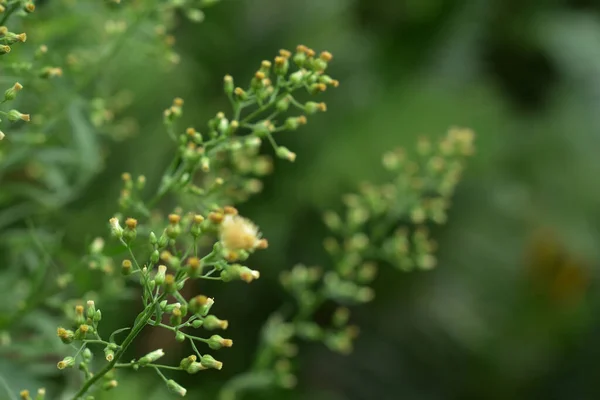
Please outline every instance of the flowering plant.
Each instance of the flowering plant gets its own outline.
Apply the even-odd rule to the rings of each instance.
[[[267,249],[268,243],[255,223],[239,214],[236,206],[261,190],[261,177],[272,172],[271,158],[261,153],[263,143],[271,147],[277,158],[293,162],[297,154],[277,142],[277,134],[302,128],[314,114],[326,112],[327,104],[311,99],[340,84],[326,72],[334,56],[300,45],[293,52],[283,49],[271,60],[263,60],[247,84],[238,86],[230,74],[223,78],[223,89],[231,110],[218,112],[203,126],[183,126],[184,100],[177,97],[163,113],[164,128],[176,151],[155,188],[146,182],[146,176],[123,173],[118,208],[107,220],[107,235],[93,239],[86,254],[77,261],[103,273],[98,291],[84,300],[68,291],[72,275],[64,272],[48,286],[48,271],[58,264],[73,260],[54,260],[48,246],[60,246],[60,239],[42,239],[35,229],[17,237],[27,246],[33,245],[40,251],[25,279],[33,283],[15,311],[0,319],[0,328],[8,330],[44,302],[67,315],[55,333],[70,351],[56,364],[59,370],[79,369],[62,394],[63,398],[92,400],[97,391],[117,388],[121,370],[152,369],[174,395],[185,396],[188,390],[178,383],[176,372],[191,374],[224,367],[210,352],[233,346],[233,340],[213,332],[228,329],[229,322],[214,314],[222,302],[205,294],[187,295],[188,289],[203,281],[254,282],[261,274],[249,266],[249,259],[256,251]],[[425,140],[419,144],[417,161],[411,161],[400,150],[384,155],[384,165],[395,176],[385,185],[364,184],[358,193],[345,197],[345,213],[326,212],[324,220],[333,234],[323,243],[332,260],[329,270],[298,265],[281,275],[281,283],[294,299],[293,312],[278,311],[266,322],[256,362],[251,370],[230,380],[221,391],[222,399],[231,399],[247,390],[273,386],[292,387],[295,382],[291,360],[296,352],[295,338],[322,341],[332,350],[348,353],[359,329],[349,324],[349,306],[370,301],[375,294],[368,284],[375,278],[378,263],[395,265],[402,269],[430,269],[435,265],[434,246],[425,223],[444,223],[451,196],[463,170],[464,158],[472,153],[473,134],[468,130],[454,129],[436,146]],[[59,180],[66,167],[55,159],[71,155],[70,138],[58,135],[48,140],[46,132],[63,123],[56,104],[41,105],[32,117],[15,109],[1,112],[12,122],[32,122],[34,131],[24,127],[1,135],[0,177],[12,168],[21,169],[37,154],[43,169],[56,172],[33,175],[45,183],[53,196],[52,210],[77,198],[102,165],[95,151],[96,130],[105,133],[108,140],[122,140],[128,134],[105,104],[109,97],[125,110],[129,102],[116,92],[102,99],[93,81],[99,68],[129,40],[135,40],[135,27],[160,23],[152,36],[168,49],[174,40],[168,33],[178,12],[199,23],[204,17],[202,10],[214,0],[156,2],[148,0],[121,5],[124,24],[110,19],[102,28],[112,39],[108,48],[90,52],[77,48],[64,67],[43,64],[49,48],[41,44],[20,71],[29,79],[6,89],[4,102],[16,101],[18,92],[30,86],[41,93],[52,93],[49,78],[71,79],[76,93],[90,93],[92,102],[68,102],[73,91],[65,90],[66,109],[76,129],[86,133],[78,138],[94,166],[79,172],[80,163],[67,166],[75,172],[72,181]],[[192,353],[173,365],[163,362],[164,348],[157,348],[140,357],[129,358],[127,351],[146,327],[168,331],[177,342],[189,343]],[[140,297],[141,309],[132,323],[109,333],[105,331],[104,298]],[[34,12],[33,2],[7,1],[1,26],[13,16]],[[314,314],[327,300],[341,304],[332,315],[330,326],[323,327],[314,322]],[[11,44],[25,41],[28,36],[3,29],[0,34],[6,45],[0,49],[8,54]],[[29,218],[31,229],[38,209],[34,204],[15,220]],[[5,203],[20,205],[34,194],[6,198]],[[169,50],[163,60],[175,64],[179,57]],[[73,72],[88,68],[94,73],[82,77]],[[16,163],[7,156],[20,149],[21,153]],[[47,398],[45,389],[38,389],[36,399]],[[29,390],[21,391],[22,400],[32,399]],[[54,154],[63,145],[69,150]],[[95,362],[100,349],[103,361]],[[114,1],[101,7],[117,7]],[[113,273],[117,265],[121,276]]]

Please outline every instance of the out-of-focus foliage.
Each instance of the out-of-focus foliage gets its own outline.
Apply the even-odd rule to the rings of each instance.
[[[195,120],[206,120],[222,107],[221,83],[213,78],[227,72],[235,76],[250,76],[261,55],[301,42],[329,50],[336,55],[335,72],[342,84],[326,101],[337,106],[310,125],[303,135],[285,138],[299,156],[296,165],[277,165],[277,179],[266,180],[264,193],[241,210],[260,223],[272,250],[255,261],[264,273],[260,283],[241,293],[235,288],[214,289],[216,295],[229,298],[228,320],[242,322],[229,327],[238,351],[221,361],[240,368],[202,376],[187,383],[190,398],[202,392],[209,399],[226,377],[246,369],[253,355],[260,324],[285,298],[275,282],[279,271],[301,261],[314,265],[322,262],[320,210],[335,206],[341,194],[354,187],[356,180],[379,181],[379,154],[398,146],[410,147],[421,134],[440,134],[452,125],[469,126],[478,133],[478,150],[455,197],[449,224],[436,232],[440,248],[438,269],[424,275],[381,275],[376,282],[377,299],[354,318],[362,328],[353,356],[335,357],[315,345],[301,348],[299,388],[291,393],[273,393],[271,398],[380,399],[516,398],[591,399],[599,395],[595,369],[600,321],[596,315],[599,249],[600,160],[597,156],[600,127],[600,5],[594,0],[513,1],[501,0],[303,0],[299,1],[231,0],[214,9],[202,25],[183,24],[176,33],[181,62],[176,74],[160,70],[154,62],[133,55],[133,48],[118,53],[104,79],[135,94],[129,110],[138,122],[138,134],[124,142],[104,146],[106,171],[82,185],[84,197],[62,207],[67,224],[63,241],[72,251],[105,227],[104,216],[112,212],[120,183],[116,178],[124,170],[146,173],[149,182],[158,178],[172,151],[156,117],[168,98],[183,96]],[[131,399],[163,398],[141,373],[121,383]],[[27,234],[21,216],[11,209],[11,235],[1,245],[17,246],[14,230]],[[7,380],[17,379],[24,366],[3,362],[0,368]],[[83,294],[93,280],[87,270],[80,270],[75,278]],[[151,349],[157,339],[148,334],[138,352]],[[39,4],[37,12],[50,18],[52,2]],[[58,27],[82,20],[73,12]],[[1,250],[3,273],[10,264]],[[45,326],[32,316],[35,327]]]

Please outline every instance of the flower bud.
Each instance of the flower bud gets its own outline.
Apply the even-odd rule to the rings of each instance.
[[[18,121],[16,120],[30,121],[30,115],[28,114],[23,114],[21,113],[17,110],[13,109],[8,112],[8,117],[9,121]]]
[[[114,357],[114,350],[110,347],[108,346],[104,348],[105,359],[109,362],[113,361]]]
[[[303,82],[305,74],[306,74],[306,70],[300,70],[295,72],[290,75],[290,82],[294,84],[295,85],[299,85]]]
[[[157,285],[161,285],[164,283],[167,269],[168,268],[164,265],[159,265],[158,268],[158,270],[154,278],[155,281]]]
[[[88,363],[92,361],[93,355],[90,349],[89,348],[85,348],[82,353],[82,357],[84,362]]]
[[[17,92],[21,90],[24,87],[19,83],[17,82],[10,88],[5,91],[4,101],[8,101],[13,100],[16,98]]]
[[[173,380],[168,380],[167,383],[167,388],[172,392],[182,397],[186,396],[187,391],[186,389]]]
[[[136,229],[137,225],[137,220],[133,218],[127,218],[125,222],[126,227],[125,228],[123,232],[123,239],[128,243],[130,243],[135,240],[137,233]]]
[[[296,157],[296,153],[291,152],[288,148],[281,146],[277,148],[276,153],[277,157],[282,158],[280,159],[285,159],[291,162],[295,161]]]
[[[319,103],[310,101],[305,104],[305,111],[309,114],[313,114],[319,111],[324,112],[327,110],[326,104],[321,102],[322,103]]]
[[[216,350],[220,349],[223,347],[230,347],[234,344],[233,343],[231,339],[225,339],[218,335],[213,335],[208,339],[207,343],[208,345],[211,349]]]
[[[103,384],[102,388],[107,391],[115,388],[118,386],[118,382],[117,381],[113,379],[108,381]]]
[[[198,362],[193,362],[186,368],[186,372],[187,372],[190,374],[194,374],[202,370],[205,370],[209,368],[205,366],[202,363]]]
[[[35,400],[45,400],[45,396],[46,392],[45,388],[39,388],[36,395]]]
[[[289,69],[289,59],[283,56],[276,56],[275,59],[274,71],[276,75],[282,76],[286,75]]]
[[[75,363],[75,359],[73,357],[67,356],[69,357],[66,357],[61,361],[57,363],[57,368],[60,370],[64,370],[62,369],[73,367]]]
[[[130,260],[126,259],[124,260],[123,261],[121,267],[121,273],[123,276],[127,276],[131,274],[132,272],[132,263]]]
[[[177,326],[181,324],[182,322],[182,313],[180,308],[175,308],[172,312],[170,319],[170,322],[172,326]]]
[[[208,330],[223,329],[227,329],[228,325],[228,321],[226,320],[221,320],[215,316],[213,315],[208,315],[204,320],[203,327]]]
[[[191,355],[187,357],[182,359],[179,366],[183,369],[187,369],[194,361],[195,363],[197,359],[196,355]]]
[[[305,116],[301,116],[297,117],[291,117],[287,118],[284,125],[286,129],[291,130],[297,130],[300,125],[303,125],[307,123],[307,120]]]
[[[72,343],[74,339],[74,332],[70,330],[67,330],[61,327],[60,326],[57,330],[57,335],[61,340],[63,343],[68,344]]]
[[[123,234],[123,229],[120,225],[118,219],[113,217],[109,220],[111,229],[111,233],[118,239],[122,238]]]
[[[200,361],[202,365],[208,368],[212,368],[214,369],[221,370],[223,365],[223,363],[214,359],[211,355],[205,354],[207,355],[202,356]]]
[[[31,400],[30,394],[28,390],[23,390],[19,393],[21,400]]]
[[[180,342],[184,342],[186,338],[183,332],[178,331],[176,334],[175,339],[176,341]]]
[[[173,293],[177,291],[175,276],[171,274],[166,274],[164,280],[163,285],[163,289],[164,289],[166,293]]]
[[[204,322],[201,320],[197,319],[197,320],[192,321],[192,327],[196,329],[200,328],[203,324]]]
[[[190,278],[197,278],[202,272],[202,265],[201,260],[196,257],[190,257],[187,261],[187,273]]]
[[[157,349],[147,354],[138,360],[138,364],[144,366],[148,364],[152,363],[163,357],[165,353],[162,349]]]
[[[152,246],[156,246],[158,244],[158,240],[154,232],[152,230],[149,235],[149,241]]]
[[[207,315],[210,309],[214,303],[214,300],[203,295],[199,295],[191,299],[189,303],[189,307],[190,311],[196,315],[203,315],[201,316]]]
[[[230,75],[226,75],[224,78],[224,92],[229,95],[230,94],[232,94],[234,90],[234,84],[233,79]]]

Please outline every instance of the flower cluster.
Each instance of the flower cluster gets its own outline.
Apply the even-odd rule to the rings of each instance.
[[[255,369],[232,379],[224,388],[221,394],[223,400],[235,399],[237,394],[244,390],[244,382],[260,375],[264,386],[291,387],[295,381],[291,360],[297,351],[296,339],[323,342],[330,350],[345,354],[350,352],[359,331],[357,326],[350,324],[350,306],[369,302],[374,298],[375,292],[369,285],[375,279],[379,264],[390,265],[405,271],[415,268],[426,270],[435,267],[435,244],[429,236],[426,224],[441,224],[445,222],[451,196],[460,179],[466,159],[474,152],[474,134],[471,130],[454,128],[435,145],[425,138],[418,141],[415,161],[408,158],[403,150],[397,150],[383,155],[383,166],[395,175],[389,182],[381,185],[362,184],[358,193],[344,196],[345,213],[326,212],[323,220],[333,234],[325,239],[324,246],[331,257],[333,268],[325,271],[318,267],[309,267],[300,264],[281,274],[281,284],[294,297],[296,313],[288,319],[276,312],[263,329],[262,344]],[[327,302],[337,302],[338,306],[332,313],[328,324],[324,326],[314,321],[314,314]]]
[[[164,122],[168,135],[178,147],[177,153],[163,177],[160,188],[154,197],[147,202],[142,199],[143,180],[138,179],[134,184],[129,175],[124,176],[124,187],[119,201],[123,212],[135,212],[148,216],[151,208],[164,196],[169,193],[179,194],[182,202],[201,209],[209,208],[213,205],[245,200],[252,194],[260,191],[262,185],[258,178],[272,172],[271,158],[259,154],[260,145],[266,140],[272,147],[276,156],[289,161],[296,160],[296,154],[276,141],[275,134],[285,131],[292,131],[307,123],[309,115],[326,111],[326,103],[310,101],[301,102],[298,97],[304,91],[310,96],[318,95],[329,87],[337,87],[339,82],[325,73],[333,55],[326,51],[317,56],[315,51],[303,45],[299,45],[295,54],[282,49],[273,61],[264,60],[245,88],[235,86],[233,78],[227,74],[224,79],[224,91],[230,101],[232,109],[229,115],[221,111],[208,121],[205,131],[193,127],[181,128],[177,125],[184,112],[184,99],[174,98],[172,105],[164,111]],[[298,110],[294,115],[289,115],[289,110]]]
[[[77,305],[72,319],[74,323],[73,329],[57,328],[58,337],[66,344],[79,343],[79,350],[72,356],[66,357],[57,364],[59,369],[76,367],[82,371],[86,380],[78,395],[83,395],[95,384],[102,380],[101,388],[108,390],[118,386],[115,371],[121,368],[153,368],[171,391],[183,396],[187,391],[174,381],[165,377],[162,369],[179,370],[192,374],[208,369],[222,369],[222,363],[206,353],[201,353],[197,345],[201,343],[214,350],[233,346],[233,341],[216,334],[206,337],[200,337],[189,333],[189,329],[222,330],[228,328],[228,321],[219,318],[211,313],[215,300],[202,294],[186,299],[181,292],[187,282],[201,280],[240,281],[251,282],[260,276],[259,272],[240,264],[255,251],[267,247],[267,240],[262,238],[257,226],[246,218],[240,216],[234,207],[229,206],[209,212],[206,217],[198,214],[191,214],[183,218],[178,214],[169,214],[167,225],[158,236],[152,231],[142,237],[143,228],[136,219],[130,217],[121,222],[116,216],[109,220],[111,234],[121,245],[126,254],[121,263],[121,275],[127,279],[134,279],[141,285],[144,310],[137,316],[134,326],[113,332],[107,341],[101,337],[98,328],[102,315],[93,301],[88,301],[87,308]],[[171,331],[176,341],[182,342],[189,341],[194,351],[192,355],[183,359],[178,366],[168,366],[156,363],[164,354],[163,349],[158,349],[138,359],[125,363],[121,362],[125,350],[146,325],[153,326]],[[103,346],[107,363],[104,368],[94,374],[90,369],[91,353],[87,347],[93,345]],[[198,241],[208,235],[216,239],[208,253],[203,255]],[[144,241],[148,250],[138,255],[134,250]],[[103,247],[97,243],[93,246],[95,256],[101,256]],[[122,340],[117,342],[117,335],[126,331],[130,333]]]

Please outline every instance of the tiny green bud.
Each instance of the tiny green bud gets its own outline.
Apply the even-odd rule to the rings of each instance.
[[[93,300],[89,300],[88,302],[87,300],[87,307],[86,314],[87,318],[92,319],[93,319],[96,311],[95,306],[95,304]]]
[[[226,94],[232,94],[234,90],[234,84],[233,79],[230,75],[226,75],[224,78],[224,90]]]
[[[182,359],[180,363],[180,368],[185,369],[186,369],[194,362],[196,362],[197,358],[195,355],[191,355],[187,357]]]
[[[208,368],[212,368],[214,369],[221,370],[223,365],[223,363],[214,359],[211,355],[205,354],[207,355],[202,356],[201,360],[200,361],[202,365]]]
[[[227,329],[228,325],[228,321],[226,320],[221,320],[215,316],[213,315],[207,315],[204,320],[203,327],[208,330],[223,329]]]
[[[123,261],[121,267],[121,273],[123,276],[127,276],[131,274],[132,272],[132,263],[130,260],[126,259],[124,260]]]
[[[182,322],[182,313],[180,308],[177,308],[173,309],[170,320],[171,325],[173,326],[177,326],[181,324]]]
[[[64,370],[62,369],[73,367],[75,363],[75,359],[73,357],[67,356],[69,357],[66,357],[61,361],[57,363],[57,368],[60,370]]]
[[[164,278],[163,287],[166,293],[173,293],[177,291],[175,276],[171,274],[166,274]]]
[[[113,361],[114,357],[114,350],[108,346],[104,348],[105,359],[109,362]]]
[[[155,249],[151,254],[150,258],[151,262],[155,264],[156,263],[158,262],[160,258],[160,254],[158,250]]]
[[[164,283],[166,275],[167,267],[164,265],[158,265],[158,270],[154,278],[154,282],[155,281],[157,285],[161,285]],[[166,303],[166,299],[164,302]]]
[[[173,380],[168,380],[167,383],[167,388],[172,392],[179,395],[179,396],[183,397],[186,395],[187,391],[186,389]]]
[[[276,103],[276,109],[281,112],[284,112],[288,110],[290,102],[289,98],[287,96],[283,98]]]
[[[91,350],[89,348],[85,348],[82,353],[82,357],[85,363],[86,362],[90,363],[93,357]]]
[[[183,332],[178,331],[176,334],[175,339],[176,341],[180,342],[184,342],[186,338]]]
[[[303,125],[307,123],[307,120],[305,116],[301,116],[297,117],[291,117],[287,118],[284,125],[286,129],[291,130],[297,130],[300,125]]]
[[[103,384],[102,388],[107,391],[113,389],[118,386],[118,382],[117,381],[113,379],[108,381]]]
[[[168,243],[169,239],[166,234],[166,232],[163,232],[158,241],[158,244],[159,248],[164,248]]]
[[[192,327],[196,329],[200,328],[203,324],[203,321],[198,319],[193,321],[192,322]]]
[[[118,219],[113,217],[109,221],[111,229],[111,233],[118,239],[122,238],[123,234],[123,228],[121,227]]]
[[[154,232],[150,232],[149,237],[149,241],[151,245],[155,246],[158,242],[158,240]]]
[[[45,388],[39,388],[36,395],[35,400],[44,400],[45,398],[46,391]]]
[[[68,344],[72,343],[74,339],[74,332],[70,330],[67,330],[61,327],[60,326],[57,330],[57,335],[61,340],[63,343]]]
[[[193,362],[186,368],[186,372],[187,372],[190,374],[194,374],[202,370],[205,370],[209,368],[203,365],[199,362]]]
[[[157,349],[147,354],[138,360],[138,364],[139,364],[143,366],[154,362],[163,357],[165,353],[162,349]]]
[[[210,348],[214,350],[217,350],[222,348],[223,347],[230,347],[233,345],[233,341],[230,339],[225,339],[218,335],[213,335],[208,339],[207,343]]]
[[[16,98],[17,92],[21,90],[24,87],[19,83],[17,82],[10,88],[5,91],[4,101],[8,101],[13,100]]]
[[[23,114],[21,113],[17,110],[13,109],[8,112],[8,117],[9,121],[18,121],[16,120],[30,121],[30,115],[28,114]]]
[[[292,152],[287,148],[282,146],[279,146],[276,151],[277,158],[278,157],[282,159],[285,159],[291,162],[294,162],[296,158],[296,154]]]
[[[211,307],[214,303],[214,300],[202,295],[198,295],[190,300],[189,307],[190,311],[196,315],[207,315]]]

